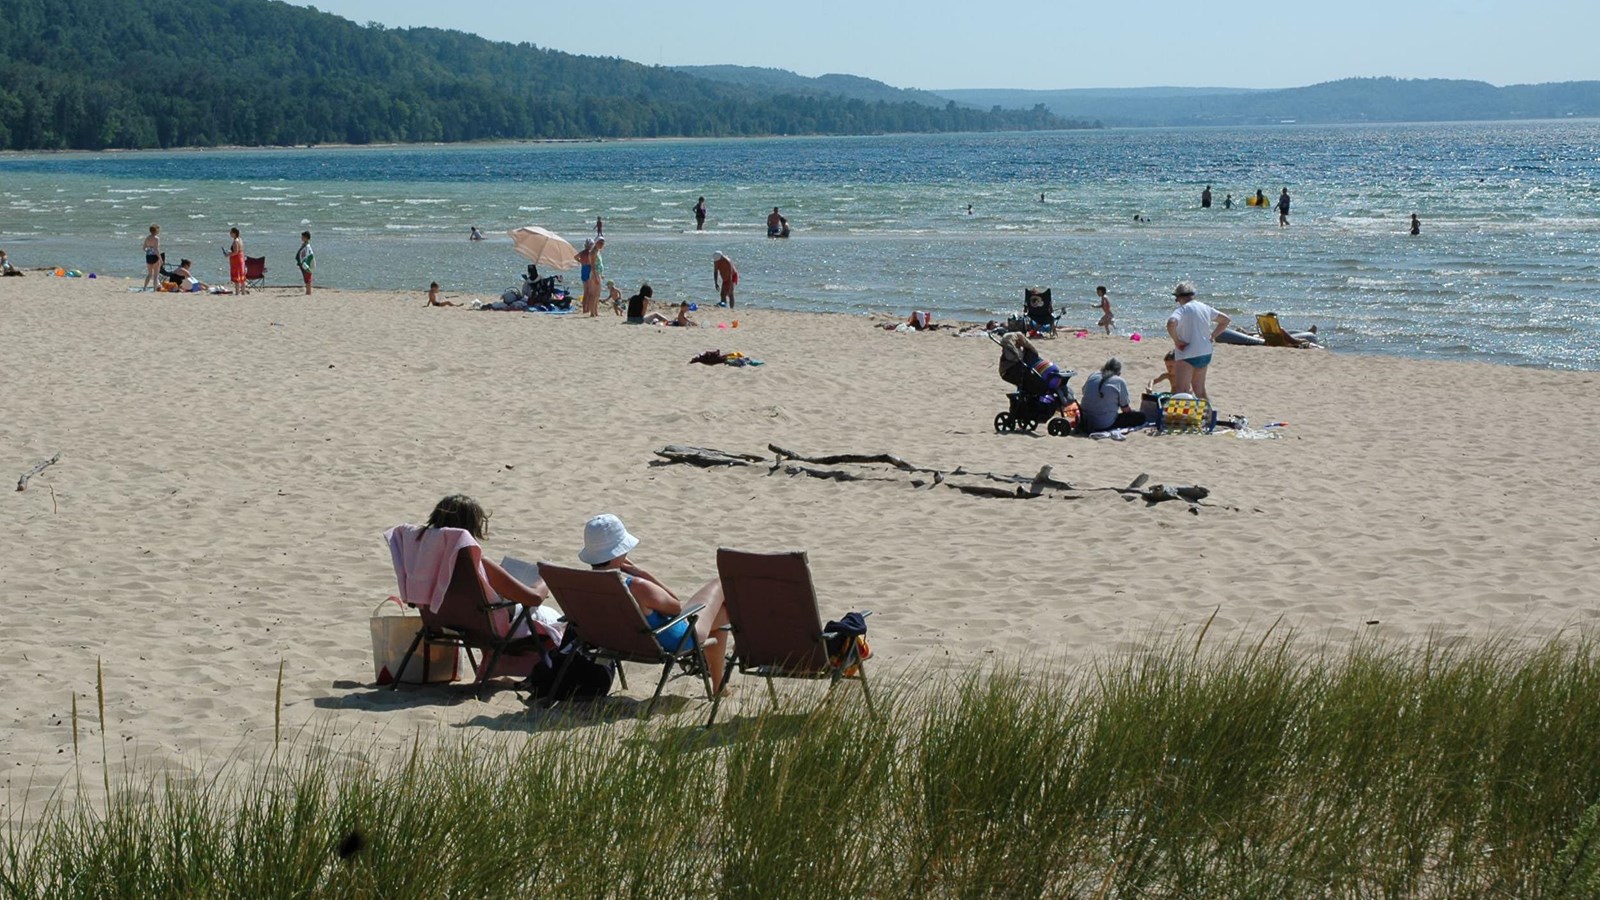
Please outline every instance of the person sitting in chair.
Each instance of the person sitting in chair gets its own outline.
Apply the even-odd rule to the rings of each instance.
[[[457,528],[465,531],[481,543],[487,534],[489,516],[475,500],[463,494],[453,494],[441,499],[434,508],[418,536],[430,529]],[[541,580],[532,585],[524,584],[496,563],[484,557],[482,564],[484,578],[488,585],[501,599],[532,607],[540,606],[551,596],[548,589]]]
[[[615,570],[624,574],[624,581],[652,628],[659,628],[693,605],[704,605],[695,623],[695,632],[704,651],[713,693],[720,691],[724,672],[724,660],[729,640],[729,633],[721,631],[729,622],[720,580],[715,578],[705,584],[685,603],[656,577],[634,563],[627,554],[639,544],[639,539],[627,531],[620,518],[611,514],[600,514],[589,519],[584,528],[584,544],[577,556],[594,570]],[[676,651],[687,645],[689,623],[687,619],[656,635],[658,643],[667,651]],[[717,638],[714,643],[709,643],[714,634]]]

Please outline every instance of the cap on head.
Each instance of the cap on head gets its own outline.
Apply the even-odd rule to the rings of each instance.
[[[720,260],[725,258],[724,254],[720,251],[714,251],[713,256],[713,260]]]
[[[1192,282],[1185,280],[1177,283],[1173,292],[1175,297],[1193,297],[1196,293],[1195,288]]]

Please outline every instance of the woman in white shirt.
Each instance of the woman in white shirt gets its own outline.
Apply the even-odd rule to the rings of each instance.
[[[1227,315],[1195,299],[1195,288],[1190,281],[1181,281],[1175,286],[1174,299],[1179,305],[1167,320],[1167,330],[1175,345],[1175,367],[1173,383],[1175,393],[1189,393],[1200,399],[1209,399],[1206,390],[1206,372],[1211,361],[1216,336],[1228,327],[1231,321]]]

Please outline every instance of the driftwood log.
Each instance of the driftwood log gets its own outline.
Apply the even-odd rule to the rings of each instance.
[[[58,451],[54,456],[35,465],[27,472],[20,476],[17,485],[17,492],[25,491],[29,480],[33,477],[60,460],[62,454]]]
[[[890,453],[859,454],[853,453],[811,456],[769,443],[768,448],[777,458],[767,472],[841,482],[868,481],[909,483],[914,488],[930,487],[928,478],[899,476],[881,469],[865,469],[859,472],[827,467],[844,465],[887,466],[909,476],[932,475],[931,488],[942,486],[968,495],[1007,499],[1030,499],[1047,496],[1059,499],[1080,499],[1083,494],[1066,492],[1100,491],[1117,493],[1130,501],[1142,499],[1151,505],[1172,500],[1187,501],[1191,512],[1198,514],[1200,501],[1209,496],[1209,489],[1195,485],[1147,485],[1151,476],[1142,472],[1125,487],[1083,487],[1054,477],[1053,466],[1045,465],[1032,475],[969,471],[960,466],[948,471],[915,465]],[[668,464],[679,463],[705,467],[752,466],[767,460],[764,456],[683,445],[668,445],[654,452]],[[969,483],[973,479],[994,484]]]
[[[714,449],[680,445],[668,445],[654,453],[673,463],[683,463],[703,467],[748,466],[765,461],[765,457],[750,454],[734,453]]]
[[[903,471],[939,474],[937,470],[916,466],[888,453],[868,454],[839,454],[817,457],[810,457],[769,443],[768,448],[777,456],[779,465],[786,459],[821,465],[856,464],[886,464]]]

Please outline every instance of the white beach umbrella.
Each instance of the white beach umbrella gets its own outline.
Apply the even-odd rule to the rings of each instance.
[[[507,232],[513,241],[515,251],[539,266],[558,269],[570,269],[579,265],[574,247],[570,243],[553,232],[539,226],[523,226]]]

